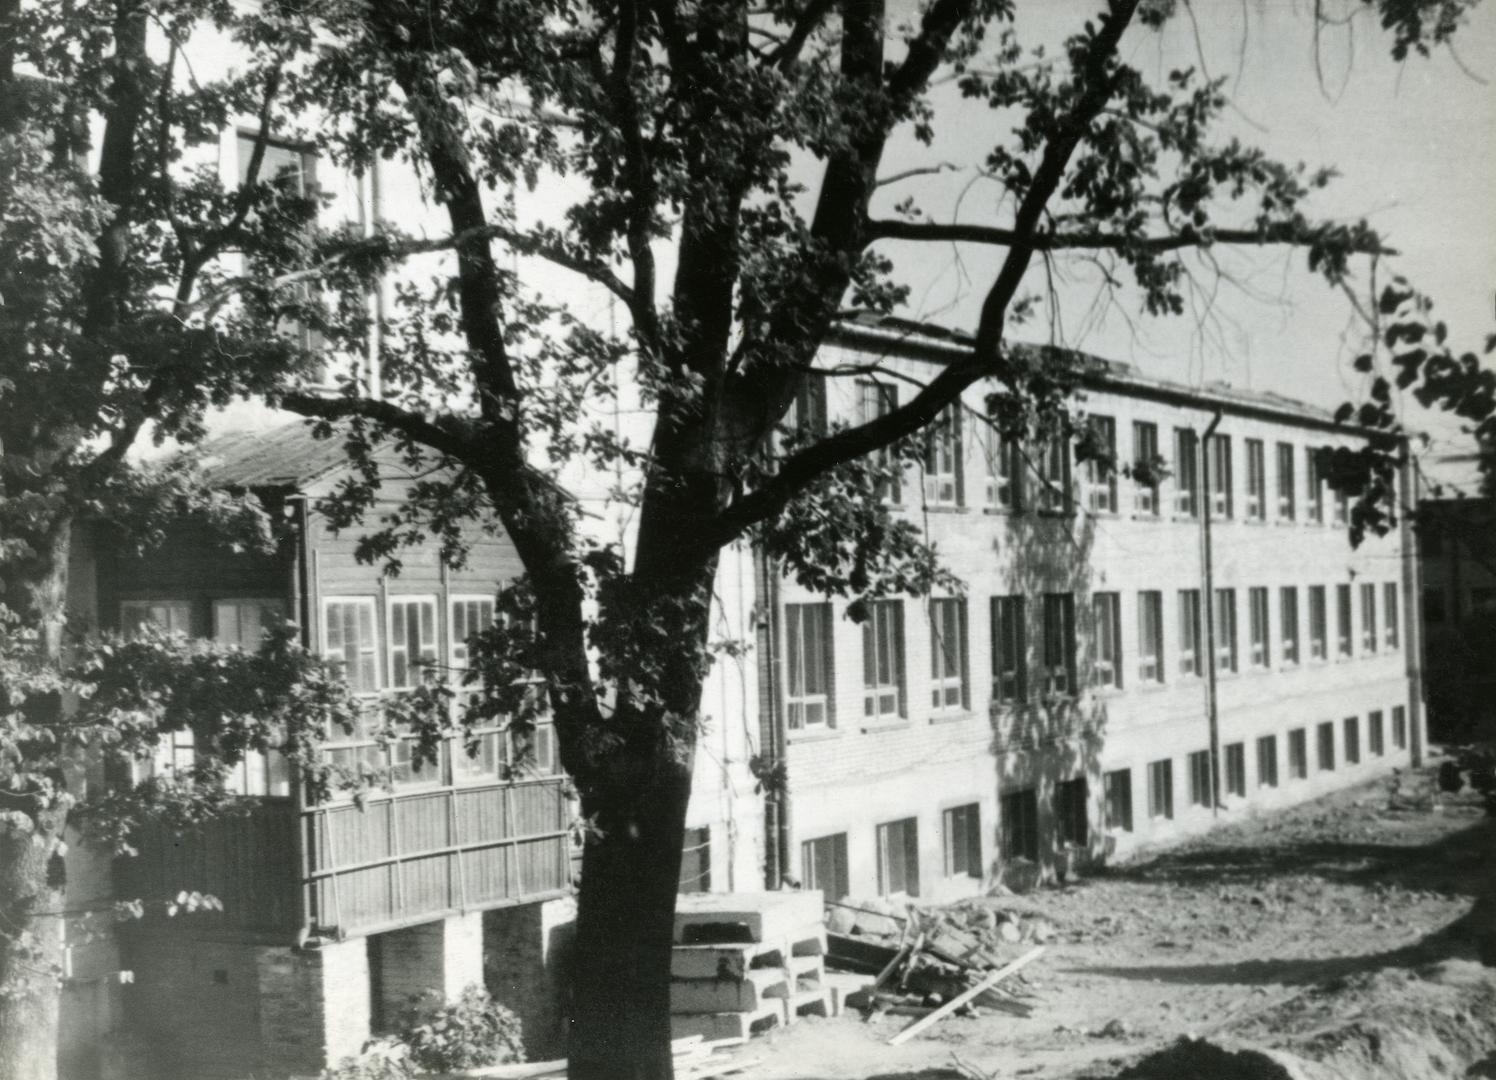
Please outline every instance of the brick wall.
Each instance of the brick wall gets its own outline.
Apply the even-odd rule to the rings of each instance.
[[[483,984],[483,915],[476,912],[451,917],[368,937],[367,942],[371,965],[377,965],[378,977],[372,990],[379,998],[373,1004],[387,1031],[397,1028],[412,998],[434,992],[444,1001],[455,1000],[467,986]]]
[[[538,903],[525,904],[491,910],[483,914],[485,981],[492,997],[515,1013],[522,1022],[526,1052],[532,1061],[564,1056],[569,954],[576,912],[575,900],[569,897]]]

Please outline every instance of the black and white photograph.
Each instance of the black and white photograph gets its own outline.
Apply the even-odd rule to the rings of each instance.
[[[1457,0],[0,0],[0,1080],[1460,1080],[1496,1076],[1496,2]]]

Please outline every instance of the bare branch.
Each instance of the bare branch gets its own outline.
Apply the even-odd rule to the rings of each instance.
[[[877,180],[874,186],[881,187],[894,184],[913,177],[936,174],[946,171],[953,171],[958,169],[958,165],[948,162],[941,162],[933,166],[911,168]]]

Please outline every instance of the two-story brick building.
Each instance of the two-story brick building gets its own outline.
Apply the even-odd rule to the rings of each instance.
[[[1346,505],[1321,479],[1316,452],[1358,439],[1320,411],[1274,395],[1171,384],[1117,364],[1100,364],[1084,378],[1083,409],[1123,465],[1164,459],[1165,469],[1133,478],[1074,465],[1070,447],[1006,444],[985,421],[987,387],[974,386],[938,427],[920,468],[911,467],[888,499],[923,530],[965,591],[923,599],[891,598],[872,603],[861,625],[847,619],[846,603],[814,595],[762,567],[761,594],[772,619],[763,632],[766,745],[781,745],[790,783],[767,818],[770,876],[790,875],[833,896],[905,893],[923,898],[970,894],[995,878],[1173,839],[1250,808],[1284,805],[1409,761],[1421,752],[1421,711],[1410,680],[1418,664],[1412,545],[1406,529],[1351,549]],[[881,364],[888,379],[825,379],[827,416],[854,422],[969,345],[886,322],[844,327],[821,361],[850,370]],[[1211,657],[1216,681],[1218,799],[1212,797]],[[1213,554],[1208,575],[1203,556],[1207,512]]]

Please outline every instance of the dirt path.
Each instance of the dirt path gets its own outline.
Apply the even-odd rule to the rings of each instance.
[[[1116,1075],[1120,1068],[1187,1035],[1246,1040],[1306,1055],[1314,1061],[1371,1055],[1365,1076],[1462,1075],[1496,1045],[1496,971],[1477,966],[1469,913],[1478,884],[1496,874],[1496,819],[1487,818],[1472,796],[1432,798],[1431,772],[1415,778],[1379,780],[1276,815],[1244,819],[1171,851],[1064,888],[983,902],[1044,912],[1061,932],[1027,980],[1035,1008],[1029,1019],[990,1014],[972,1019],[953,1018],[901,1047],[889,1048],[884,1041],[909,1020],[890,1018],[865,1025],[857,1015],[803,1023],[756,1041],[748,1055],[762,1059],[753,1080],[952,1077],[953,1053],[982,1075],[1048,1078]],[[1422,1054],[1376,1032],[1381,1019],[1431,1040],[1432,1070],[1425,1073],[1397,1056]],[[1215,1075],[1194,1063],[1137,1075]]]

